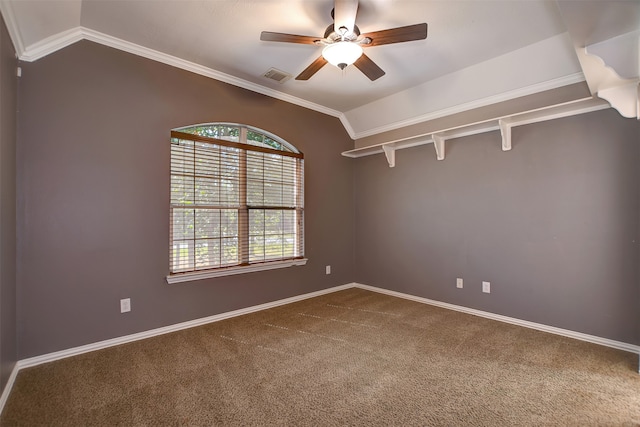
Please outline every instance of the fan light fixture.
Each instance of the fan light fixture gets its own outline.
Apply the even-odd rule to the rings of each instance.
[[[341,41],[327,45],[322,52],[322,56],[331,64],[341,69],[342,70],[356,61],[363,53],[362,47],[356,43],[348,41]]]

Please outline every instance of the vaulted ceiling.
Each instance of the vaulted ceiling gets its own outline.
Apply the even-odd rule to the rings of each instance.
[[[592,93],[598,92],[595,73],[583,51],[585,46],[600,43],[640,29],[640,1],[582,1],[516,0],[500,1],[360,0],[356,22],[363,33],[424,22],[428,23],[428,37],[424,40],[366,48],[366,52],[387,74],[372,82],[352,65],[344,70],[328,65],[307,81],[290,79],[281,84],[262,75],[272,67],[295,76],[321,55],[321,46],[260,41],[262,30],[320,37],[332,20],[330,14],[334,0],[192,0],[0,0],[0,7],[20,59],[34,61],[82,39],[91,40],[199,73],[239,86],[339,117],[354,140],[411,124],[577,83],[587,80]]]

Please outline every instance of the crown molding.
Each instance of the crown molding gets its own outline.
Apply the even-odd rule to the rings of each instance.
[[[4,20],[9,34],[14,46],[14,48],[18,57],[23,53],[25,49],[19,29],[11,3],[3,0],[0,0],[0,12]]]
[[[356,139],[355,135],[356,135],[355,131],[348,120],[345,114],[340,112],[339,119],[348,134],[352,140]]]
[[[585,81],[584,75],[580,72],[488,97],[421,115],[356,133],[346,113],[333,109],[224,73],[208,67],[161,52],[81,26],[64,31],[24,48],[10,3],[0,0],[0,8],[20,60],[30,62],[35,61],[81,40],[87,40],[133,54],[226,83],[331,116],[339,119],[351,139],[355,140],[458,113],[563,86]]]
[[[532,85],[484,98],[428,113],[404,120],[395,122],[382,126],[359,132],[354,132],[353,139],[358,139],[386,132],[428,121],[482,107],[541,92],[558,88],[564,86],[585,81],[584,73],[578,72],[569,75]]]
[[[338,118],[344,123],[343,113],[339,111],[275,90],[235,77],[208,67],[148,48],[84,27],[77,27],[52,36],[40,42],[27,47],[19,56],[22,61],[32,62],[81,40],[87,40],[133,54],[220,81],[296,105]],[[7,4],[0,2],[0,6]]]
[[[33,62],[79,41],[84,38],[83,30],[82,27],[77,27],[62,32],[46,38],[39,42],[28,46],[19,57],[20,60],[28,62]]]

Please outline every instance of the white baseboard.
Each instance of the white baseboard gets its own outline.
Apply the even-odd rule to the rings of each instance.
[[[136,341],[160,335],[207,324],[230,318],[239,316],[280,306],[334,292],[354,287],[354,284],[347,284],[279,300],[219,314],[193,320],[120,337],[56,352],[21,360],[17,364],[20,369],[30,367],[65,358],[122,344]]]
[[[397,297],[461,312],[502,322],[550,333],[605,346],[633,353],[640,354],[640,346],[573,331],[519,319],[456,305],[442,302],[399,292],[357,283],[352,286],[359,288],[388,295]]]
[[[366,285],[354,282],[347,284],[254,306],[163,327],[60,351],[20,360],[16,363],[0,397],[0,412],[1,414],[10,394],[19,370],[97,350],[198,326],[238,316],[268,309],[351,288],[358,288],[401,298],[495,320],[537,330],[580,340],[634,353],[640,354],[640,346],[536,323],[460,306]]]
[[[219,314],[146,331],[64,350],[20,360],[16,363],[0,398],[0,414],[1,414],[12,389],[19,370],[93,351],[115,346],[185,329],[203,325],[238,316],[272,308],[354,287],[353,283],[338,286],[271,302]]]

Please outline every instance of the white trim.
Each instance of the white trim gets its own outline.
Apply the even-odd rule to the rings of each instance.
[[[15,382],[18,372],[20,369],[19,362],[16,362],[9,377],[7,382],[4,387],[4,388],[0,397],[0,414],[1,414],[7,401],[10,394],[13,386]]]
[[[438,130],[434,133],[443,135],[447,139],[453,139],[493,131],[500,129],[500,121],[507,120],[510,127],[513,127],[578,115],[601,110],[611,108],[608,102],[592,97],[576,100],[519,113],[509,116],[504,116],[451,128]],[[409,148],[426,144],[433,143],[433,132],[429,132],[388,141],[354,149],[341,153],[344,157],[357,158],[382,153],[384,145],[393,144],[396,150]]]
[[[90,352],[186,329],[284,305],[327,294],[352,288],[358,288],[460,312],[550,333],[597,344],[633,353],[640,354],[640,346],[630,344],[586,334],[527,321],[433,300],[353,282],[347,284],[275,301],[176,324],[98,342],[90,344],[20,360],[15,365],[0,398],[0,414],[3,410],[18,373],[22,369]]]
[[[43,355],[21,360],[17,363],[19,369],[36,366],[41,364],[119,345],[178,331],[211,323],[288,304],[355,287],[354,284],[346,284],[305,294],[232,311],[206,317],[163,327],[125,336],[120,337]]]
[[[591,335],[546,325],[492,313],[452,304],[442,302],[399,292],[357,283],[354,283],[354,287],[388,295],[409,300],[439,307],[494,320],[519,326],[537,330],[579,340],[609,347],[637,354],[640,354],[640,346]]]
[[[262,271],[291,267],[292,266],[301,266],[306,265],[308,259],[304,258],[303,259],[299,259],[276,261],[264,263],[253,264],[245,266],[235,266],[224,268],[210,270],[181,273],[167,276],[166,279],[169,284],[179,283],[204,279]]]
[[[81,27],[77,27],[62,32],[46,38],[38,42],[27,47],[19,57],[20,60],[28,62],[32,62],[57,51],[73,44],[85,38]]]
[[[16,51],[16,55],[19,57],[21,56],[25,49],[19,29],[13,8],[10,2],[4,0],[0,0],[0,11],[4,19],[7,29]]]
[[[19,57],[22,61],[32,62],[71,44],[84,39],[130,53],[223,82],[309,109],[338,118],[344,115],[341,112],[288,94],[253,83],[210,68],[205,66],[148,48],[87,28],[80,26],[49,37],[42,41],[20,50]],[[0,7],[4,3],[0,2]]]
[[[353,139],[359,139],[409,126],[428,121],[482,107],[503,102],[517,98],[522,97],[572,84],[583,82],[585,79],[583,72],[579,72],[573,74],[520,88],[455,106],[431,112],[408,119],[395,122],[364,131],[359,132],[355,132]]]
[[[84,39],[98,43],[163,63],[217,80],[252,91],[320,112],[335,117],[340,117],[340,112],[306,100],[274,90],[198,64],[126,41],[88,28],[81,27],[83,32]]]
[[[348,114],[313,102],[247,81],[211,68],[142,46],[81,26],[64,31],[25,48],[22,44],[15,18],[9,3],[0,0],[0,10],[3,15],[20,60],[32,62],[81,40],[88,40],[210,78],[325,114],[339,119],[350,138],[354,140],[443,117],[528,95],[584,81],[584,75],[580,72],[510,91],[403,120],[357,133],[349,122]]]
[[[356,139],[354,130],[344,113],[340,113],[339,118],[343,126],[348,134],[352,140]]]
[[[518,319],[425,298],[353,282],[346,284],[292,297],[219,314],[120,337],[21,360],[17,362],[15,370],[26,368],[85,353],[181,330],[276,307],[352,288],[357,288],[440,307],[499,321],[568,337],[630,352],[640,354],[640,346],[541,324]]]
[[[20,360],[16,363],[0,397],[0,414],[2,413],[16,379],[18,372],[22,369],[78,355],[144,339],[203,325],[227,319],[284,305],[355,287],[355,283],[350,283],[338,286],[300,295],[262,304],[206,317],[137,333],[55,352]]]

